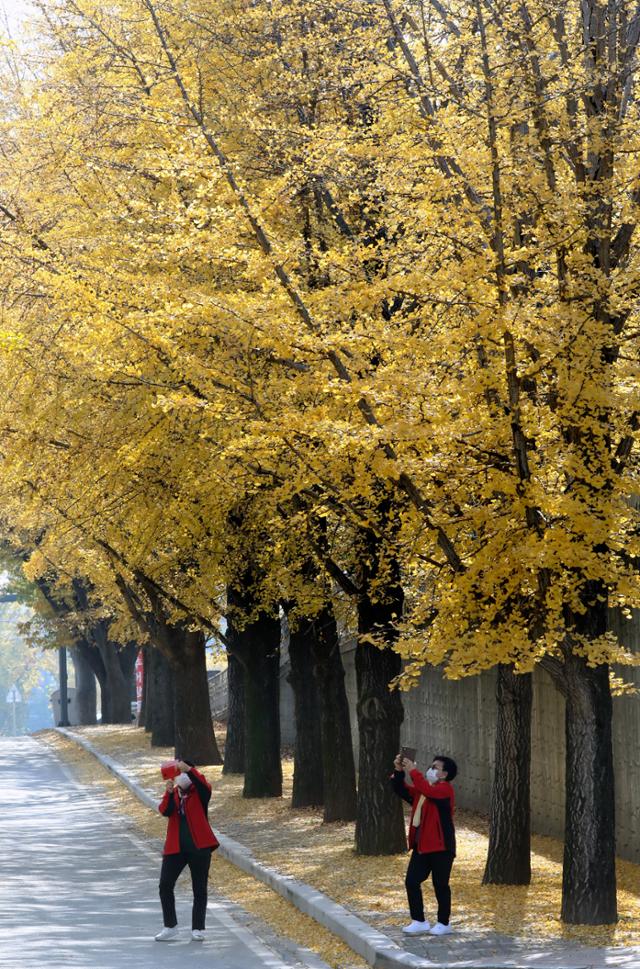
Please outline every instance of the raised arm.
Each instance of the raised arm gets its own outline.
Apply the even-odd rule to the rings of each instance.
[[[209,803],[211,796],[211,786],[204,776],[204,775],[194,768],[190,768],[187,773],[189,777],[196,789],[204,808],[206,809]]]
[[[390,778],[390,783],[395,793],[405,801],[410,804],[413,804],[413,800],[412,789],[407,786],[404,779],[404,771],[395,769]]]

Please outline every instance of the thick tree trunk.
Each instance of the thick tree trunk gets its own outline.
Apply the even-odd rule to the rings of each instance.
[[[97,724],[97,692],[96,677],[88,656],[88,651],[92,648],[85,643],[80,641],[70,650],[75,673],[76,693],[76,706],[78,717],[78,722],[82,725]]]
[[[279,797],[282,793],[282,773],[280,747],[279,682],[280,660],[280,622],[277,613],[269,614],[261,610],[251,622],[243,623],[244,617],[254,613],[252,595],[245,590],[251,589],[251,581],[247,578],[244,590],[229,587],[227,595],[230,618],[235,630],[233,648],[244,669],[245,705],[244,738],[245,742],[245,775],[243,797]]]
[[[245,764],[244,723],[245,712],[244,691],[244,671],[241,663],[233,653],[229,651],[228,658],[227,680],[228,692],[228,712],[223,774],[244,774]],[[230,634],[230,629],[228,625],[227,638]]]
[[[313,640],[314,668],[317,685],[320,719],[324,789],[324,813],[323,820],[327,822],[356,820],[357,814],[357,804],[355,766],[348,700],[345,687],[345,674],[341,656],[338,630],[332,606],[328,603],[315,619],[313,626]]]
[[[176,746],[173,673],[169,661],[157,648],[149,648],[145,650],[146,676],[148,695],[146,705],[146,726],[151,735],[150,740],[152,746]]]
[[[362,583],[363,588],[370,589],[372,580],[377,579],[375,595],[363,594],[358,603],[358,631],[360,636],[374,633],[390,645],[384,649],[359,641],[356,651],[356,669],[358,694],[357,709],[359,732],[358,806],[355,837],[356,853],[372,855],[391,854],[406,851],[406,837],[401,800],[392,792],[389,781],[394,759],[400,748],[400,729],[404,716],[400,693],[389,689],[389,684],[401,671],[401,657],[390,647],[395,640],[394,623],[403,611],[403,592],[399,582],[399,571],[396,561],[385,561],[386,580],[383,588],[380,576],[379,551],[376,538],[372,537],[367,564],[368,573]]]
[[[277,617],[261,613],[253,624],[242,631],[245,683],[245,775],[243,797],[278,797],[282,795],[282,773],[280,747],[279,683],[280,661],[280,623]]]
[[[289,634],[289,655],[291,668],[288,680],[292,687],[294,698],[295,737],[294,752],[294,771],[291,807],[319,806],[323,804],[323,764],[318,693],[313,667],[313,645],[314,633],[312,621],[303,617],[297,623],[293,629],[287,625]]]
[[[497,672],[497,714],[494,775],[491,799],[489,845],[483,884],[501,884],[528,885],[531,879],[530,850],[530,780],[532,681],[531,674],[517,675],[511,665],[499,664]]]
[[[612,702],[609,684],[609,669],[607,664],[591,669],[582,657],[570,653],[565,656],[566,710],[566,807],[562,910],[563,922],[578,924],[609,924],[617,921],[615,850],[614,780],[612,742]]]
[[[174,684],[175,751],[177,757],[190,760],[199,765],[216,765],[222,763],[213,729],[210,707],[210,703],[206,665],[205,638],[202,632],[189,630],[175,625],[170,633],[175,645],[171,662]]]

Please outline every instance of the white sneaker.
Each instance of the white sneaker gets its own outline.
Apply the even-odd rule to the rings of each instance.
[[[429,930],[429,934],[436,936],[440,936],[448,934],[452,932],[451,926],[449,924],[445,925],[441,923],[436,922],[433,927]]]
[[[402,928],[403,933],[410,935],[415,935],[430,932],[430,924],[426,921],[421,922],[414,920],[410,924]]]
[[[177,926],[175,927],[164,927],[155,937],[155,941],[169,941],[177,939],[179,936],[179,932]]]
[[[205,941],[205,934],[204,930],[193,929],[191,933],[192,940],[197,941]]]

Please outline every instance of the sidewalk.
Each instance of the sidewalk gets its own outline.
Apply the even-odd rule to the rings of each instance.
[[[191,893],[187,878],[179,880],[176,893],[179,938],[169,944],[159,944],[153,939],[163,922],[158,897],[159,856],[144,837],[131,830],[96,787],[80,783],[60,758],[33,737],[0,737],[0,783],[3,793],[3,815],[0,837],[2,876],[0,883],[0,966],[27,969],[171,969],[184,964],[197,969],[330,969],[316,955],[247,923],[245,913],[210,887],[208,910],[205,942],[191,940]]]
[[[209,768],[207,773],[214,782],[213,817],[214,828],[250,849],[263,867],[303,881],[341,903],[355,916],[364,921],[363,934],[381,932],[401,948],[394,951],[405,956],[387,963],[460,967],[537,967],[541,969],[603,969],[614,966],[637,969],[640,965],[640,897],[640,872],[638,866],[620,863],[620,924],[615,927],[577,929],[562,926],[554,915],[559,905],[558,882],[560,845],[551,839],[534,838],[534,883],[528,888],[480,888],[479,877],[486,844],[482,819],[461,813],[458,818],[460,849],[453,876],[455,934],[442,938],[405,939],[400,930],[407,918],[403,886],[406,857],[363,859],[352,854],[352,825],[321,825],[318,811],[291,811],[285,798],[250,802],[241,798],[241,778],[220,777],[220,768]],[[153,793],[154,802],[160,793],[157,764],[172,752],[149,747],[145,732],[127,727],[79,728],[83,737],[122,764],[128,775]],[[386,953],[391,958],[394,946]]]

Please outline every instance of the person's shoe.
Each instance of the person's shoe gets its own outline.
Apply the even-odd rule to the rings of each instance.
[[[197,941],[205,941],[205,934],[204,930],[193,929],[191,933],[192,940]]]
[[[421,922],[414,920],[408,925],[402,928],[402,932],[408,935],[415,935],[430,932],[430,924],[426,921]]]
[[[429,930],[429,934],[436,936],[440,936],[448,934],[452,932],[451,926],[449,924],[445,925],[439,922],[436,922],[433,927]]]
[[[164,927],[155,937],[155,941],[169,941],[177,939],[179,936],[179,931],[177,927]]]

